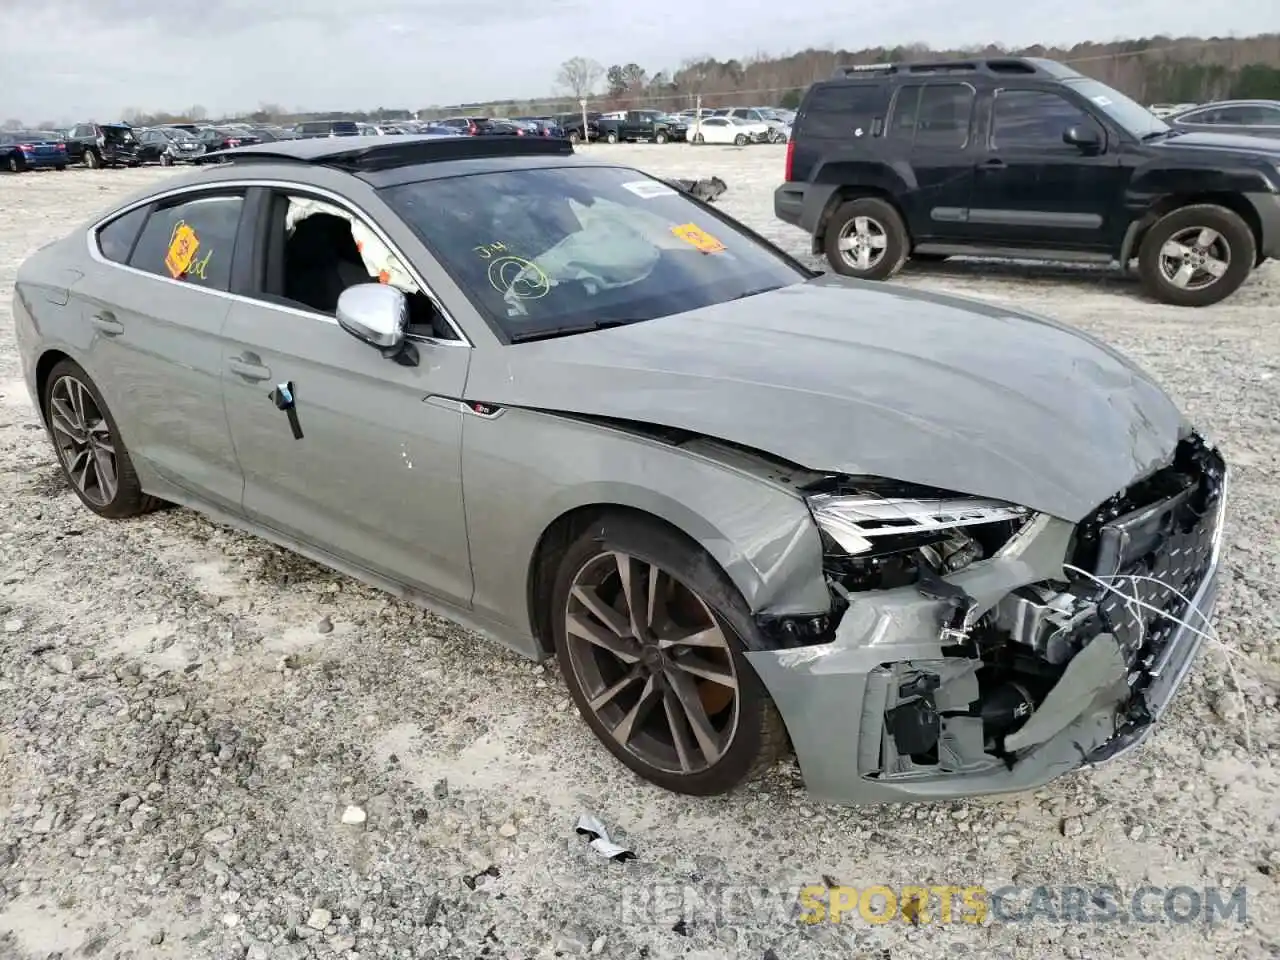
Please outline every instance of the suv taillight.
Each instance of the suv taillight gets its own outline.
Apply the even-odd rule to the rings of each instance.
[[[795,149],[795,141],[794,136],[788,140],[786,149],[785,158],[784,180],[789,182],[793,180],[794,153]]]

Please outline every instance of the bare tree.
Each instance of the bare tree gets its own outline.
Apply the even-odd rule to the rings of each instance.
[[[572,93],[575,98],[584,99],[590,96],[604,72],[604,68],[597,61],[583,57],[573,57],[562,64],[557,75],[557,84]]]
[[[22,121],[16,118],[12,118],[4,121],[2,128],[6,130],[18,130],[22,128]]]
[[[190,106],[186,112],[191,121],[201,121],[207,119],[207,110],[201,105],[197,104]]]

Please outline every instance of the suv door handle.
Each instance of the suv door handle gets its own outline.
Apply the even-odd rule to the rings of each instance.
[[[122,334],[125,330],[123,324],[115,318],[113,314],[108,311],[104,311],[91,317],[91,322],[94,327],[103,333],[109,336],[114,336]]]
[[[1007,165],[1004,161],[998,158],[991,158],[981,162],[978,166],[980,170],[985,170],[992,171],[1004,169]]]
[[[229,359],[227,365],[232,372],[245,379],[257,381],[268,379],[271,375],[270,369],[266,366],[241,357],[234,357]]]

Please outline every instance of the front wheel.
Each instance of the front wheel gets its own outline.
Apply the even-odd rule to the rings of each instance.
[[[619,135],[615,132],[611,131],[607,133],[605,138],[607,143],[612,144],[617,144],[619,141]]]
[[[557,658],[574,701],[587,724],[615,757],[643,778],[669,790],[694,795],[722,794],[769,768],[785,748],[785,732],[780,716],[744,655],[739,631],[751,629],[749,612],[739,593],[705,552],[664,527],[627,515],[608,515],[594,523],[568,550],[560,565],[551,599]]]
[[[143,493],[129,454],[120,437],[118,427],[99,391],[82,368],[73,361],[63,360],[55,365],[46,381],[42,402],[46,421],[62,471],[83,503],[96,514],[110,519],[136,516],[158,508],[160,501]]]
[[[1248,225],[1232,210],[1212,204],[1196,204],[1175,210],[1161,218],[1148,230],[1139,247],[1138,272],[1143,285],[1154,298],[1172,305],[1198,307],[1217,303],[1236,291],[1249,275],[1257,256],[1255,239]]]
[[[738,147],[745,146],[748,142],[748,137],[744,134],[738,134],[734,140],[735,145],[740,146]]]
[[[824,242],[826,256],[833,269],[842,275],[871,280],[884,280],[897,273],[908,256],[909,238],[901,217],[892,205],[878,198],[865,197],[844,203],[837,210],[827,225]]]

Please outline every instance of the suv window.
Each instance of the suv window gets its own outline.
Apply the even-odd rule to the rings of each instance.
[[[895,100],[889,125],[889,135],[893,138],[912,141],[916,145],[939,148],[962,148],[967,144],[975,97],[975,90],[967,84],[953,83],[941,83],[900,88]]]
[[[1072,126],[1096,126],[1094,119],[1085,111],[1058,94],[1046,91],[1002,89],[998,91],[995,100],[991,144],[995,148],[1010,147],[1076,151],[1062,140],[1064,132]]]
[[[129,266],[162,276],[188,281],[194,285],[223,291],[228,290],[232,257],[243,199],[240,194],[216,194],[180,200],[154,211],[148,219],[129,259]]]
[[[141,227],[147,216],[148,207],[144,205],[111,221],[99,230],[97,236],[98,245],[101,252],[107,259],[113,262],[123,264],[128,258]]]

